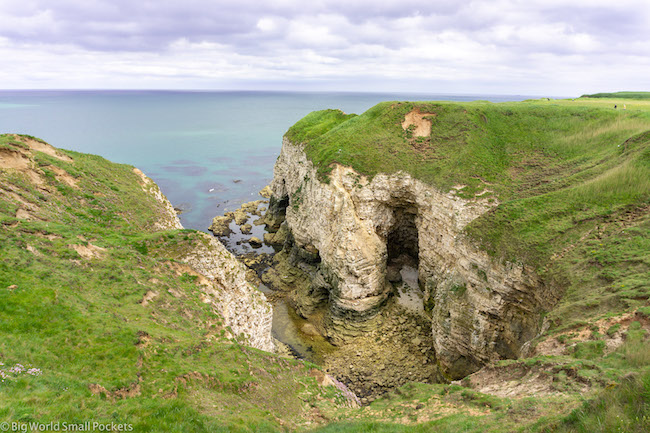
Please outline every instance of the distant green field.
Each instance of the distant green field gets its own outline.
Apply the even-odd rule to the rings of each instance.
[[[602,93],[590,94],[586,95],[582,95],[581,98],[605,98],[628,99],[650,99],[650,92],[642,92],[624,91],[620,91],[622,92]]]

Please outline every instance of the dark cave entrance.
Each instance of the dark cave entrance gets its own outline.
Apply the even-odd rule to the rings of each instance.
[[[283,216],[286,214],[286,210],[289,205],[290,200],[288,195],[284,195],[278,199],[273,196],[271,196],[269,205],[269,209],[273,212],[275,212]]]
[[[406,266],[417,270],[419,265],[419,253],[418,232],[415,220],[417,215],[417,210],[412,208],[396,208],[394,211],[394,222],[387,236],[387,276],[390,282],[398,282],[402,280],[400,273],[401,269]]]

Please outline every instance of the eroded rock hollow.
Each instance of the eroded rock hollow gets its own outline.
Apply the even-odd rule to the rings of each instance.
[[[476,246],[462,231],[468,224],[498,204],[496,200],[481,196],[468,200],[459,196],[460,185],[448,192],[442,192],[404,173],[379,174],[369,179],[348,167],[335,165],[326,182],[322,181],[300,145],[285,138],[281,153],[276,163],[271,187],[273,194],[266,222],[274,230],[286,230],[293,252],[293,264],[298,266],[303,259],[317,265],[315,279],[321,282],[298,298],[298,309],[313,311],[316,305],[324,305],[326,316],[323,321],[326,334],[333,343],[340,343],[364,333],[395,291],[394,283],[404,277],[406,269],[415,269],[418,289],[422,292],[424,312],[430,318],[433,347],[438,367],[444,378],[456,379],[475,371],[491,360],[518,357],[525,343],[538,334],[542,321],[542,311],[548,311],[556,300],[555,292],[544,285],[532,269],[515,263],[497,261]]]

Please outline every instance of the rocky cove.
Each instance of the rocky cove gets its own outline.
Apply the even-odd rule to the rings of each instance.
[[[237,211],[215,218],[210,229],[248,266],[247,281],[261,289],[274,306],[273,335],[283,343],[281,351],[315,362],[346,384],[366,403],[400,385],[411,381],[434,383],[460,379],[499,359],[514,359],[527,354],[528,343],[542,331],[544,314],[558,301],[559,291],[545,284],[530,266],[494,259],[463,233],[464,227],[499,204],[487,183],[474,198],[463,198],[461,183],[445,193],[403,172],[377,174],[371,179],[342,164],[334,164],[325,182],[305,154],[303,145],[286,137],[274,169],[273,182],[261,194],[269,200],[246,203]],[[264,225],[266,233],[247,239],[241,235],[250,234],[249,216],[256,227]]]

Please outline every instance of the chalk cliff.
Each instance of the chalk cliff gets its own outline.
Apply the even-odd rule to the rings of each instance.
[[[270,212],[267,222],[277,228],[284,217],[293,241],[293,247],[318,256],[320,274],[326,282],[307,296],[327,304],[326,332],[332,341],[340,342],[364,332],[364,325],[378,313],[395,291],[390,281],[404,263],[416,267],[426,310],[431,320],[431,329],[437,362],[443,375],[450,379],[462,377],[478,369],[490,360],[519,357],[522,345],[537,335],[542,323],[542,312],[548,310],[556,300],[556,294],[544,285],[532,269],[515,263],[497,261],[481,250],[462,231],[469,223],[497,205],[496,201],[480,195],[472,199],[460,198],[461,184],[446,194],[402,172],[375,175],[371,180],[346,166],[335,165],[326,182],[319,179],[316,169],[306,156],[301,145],[285,138],[281,153],[275,165]]]

